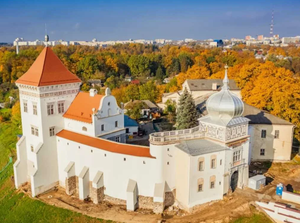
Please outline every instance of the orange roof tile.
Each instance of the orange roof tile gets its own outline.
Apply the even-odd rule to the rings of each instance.
[[[89,146],[108,151],[110,152],[117,153],[134,156],[143,157],[154,158],[156,157],[151,156],[150,151],[150,149],[146,147],[127,144],[119,143],[111,141],[105,139],[97,138],[92,137],[76,133],[67,130],[63,130],[56,134],[59,137],[66,139]]]
[[[16,83],[34,86],[43,86],[63,84],[74,83],[82,82],[78,77],[70,72],[63,64],[60,60],[49,47],[45,47],[43,50],[29,69],[29,70],[16,81]]]
[[[79,92],[63,116],[63,117],[80,121],[88,123],[92,123],[92,116],[93,112],[92,109],[95,108],[97,112],[98,108],[99,110],[101,100],[103,96],[104,95],[98,95],[98,94],[92,97],[86,92]]]

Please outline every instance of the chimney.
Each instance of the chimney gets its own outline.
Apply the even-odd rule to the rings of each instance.
[[[90,97],[95,97],[93,96],[97,95],[97,90],[92,88],[92,89],[89,90]]]

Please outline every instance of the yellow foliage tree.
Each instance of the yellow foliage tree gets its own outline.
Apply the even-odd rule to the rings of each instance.
[[[206,79],[208,78],[210,73],[208,69],[207,68],[203,66],[194,65],[189,69],[188,69],[186,73],[181,73],[176,77],[177,79],[177,84],[180,89],[182,85],[186,79]]]

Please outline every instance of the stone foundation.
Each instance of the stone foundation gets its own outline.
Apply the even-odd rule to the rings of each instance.
[[[147,209],[153,209],[154,207],[153,197],[149,197],[141,196],[139,194],[138,199],[138,208]]]
[[[97,189],[97,188],[92,187],[92,186],[91,184],[90,191],[90,197],[93,202],[93,203],[97,204],[103,201],[104,199],[104,187],[101,187]]]
[[[116,198],[111,197],[107,195],[104,195],[104,200],[117,205],[125,205],[126,207],[126,200],[124,200]]]
[[[76,194],[76,192],[78,189],[78,182],[77,184],[78,179],[75,179],[78,177],[74,176],[71,176],[73,177],[66,178],[65,183],[66,192],[69,196],[70,195]]]
[[[154,208],[153,206],[153,211],[156,215],[157,214],[163,213],[164,209],[165,208],[164,203],[158,202],[153,202]]]
[[[164,200],[165,207],[167,207],[172,206],[175,202],[175,197],[174,192],[170,191],[169,192],[165,192],[165,202]]]

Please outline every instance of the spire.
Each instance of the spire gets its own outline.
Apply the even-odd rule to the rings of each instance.
[[[229,90],[229,85],[228,87],[229,82],[228,75],[228,66],[226,63],[225,68],[225,75],[223,81],[223,85],[222,89],[227,90]]]

